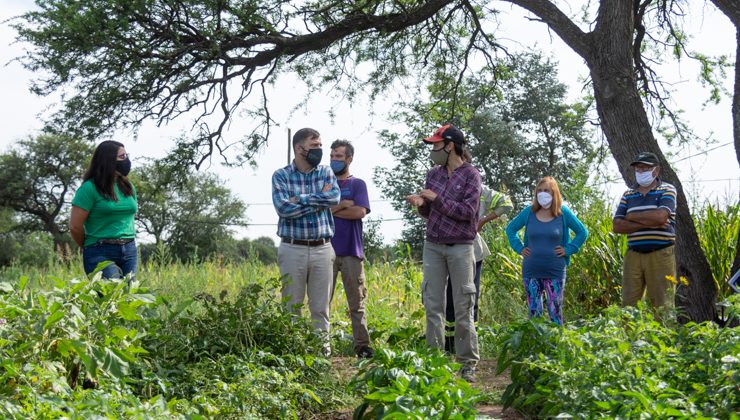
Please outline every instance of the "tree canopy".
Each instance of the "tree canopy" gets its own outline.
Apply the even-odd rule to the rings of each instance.
[[[513,55],[496,63],[497,73],[484,69],[461,81],[457,97],[453,99],[445,97],[445,88],[450,85],[443,75],[428,86],[429,101],[405,103],[395,118],[409,128],[406,134],[385,133],[380,136],[382,146],[392,152],[398,161],[392,167],[376,167],[375,178],[377,185],[385,185],[384,195],[393,201],[395,209],[403,213],[406,224],[402,238],[411,244],[415,251],[420,251],[424,236],[424,225],[414,209],[405,204],[404,196],[418,192],[424,184],[426,174],[432,164],[428,156],[429,146],[420,141],[441,123],[452,122],[464,130],[472,156],[472,162],[481,172],[483,184],[489,188],[507,192],[519,208],[531,201],[533,188],[542,176],[550,175],[561,181],[567,198],[568,192],[580,189],[587,178],[587,171],[594,159],[594,150],[589,137],[589,131],[584,122],[587,106],[581,103],[568,103],[566,99],[566,86],[557,80],[557,66],[537,52]]]
[[[232,231],[234,226],[245,225],[244,216],[245,206],[223,183],[216,175],[209,173],[185,173],[173,170],[172,166],[162,162],[153,163],[135,168],[130,176],[136,187],[140,206],[137,216],[137,223],[142,231],[154,237],[156,244],[165,244],[173,256],[181,260],[199,259],[217,255],[233,245]]]
[[[21,224],[28,230],[39,229],[50,233],[57,244],[62,241],[62,235],[68,231],[66,221],[59,222],[68,208],[69,199],[80,183],[84,172],[93,152],[92,143],[73,136],[49,134],[42,134],[35,137],[19,141],[18,146],[0,156],[0,205],[15,210],[21,220]]]

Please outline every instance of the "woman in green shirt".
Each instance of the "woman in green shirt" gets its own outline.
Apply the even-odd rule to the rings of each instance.
[[[83,264],[85,272],[89,274],[94,271],[98,264],[105,261],[113,261],[103,271],[103,277],[107,278],[120,277],[136,273],[137,263],[134,218],[138,208],[135,189],[127,177],[131,167],[131,162],[122,143],[114,141],[103,141],[95,150],[90,165],[83,178],[83,182],[77,191],[72,202],[72,210],[70,220],[70,231],[73,239],[83,250]]]

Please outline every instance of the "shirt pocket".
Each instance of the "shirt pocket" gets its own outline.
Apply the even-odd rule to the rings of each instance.
[[[463,181],[459,181],[457,182],[452,182],[450,186],[446,190],[446,198],[458,202],[462,202],[465,197],[466,187],[466,183]]]

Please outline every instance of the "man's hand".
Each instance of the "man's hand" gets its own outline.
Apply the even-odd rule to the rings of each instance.
[[[410,204],[416,207],[420,207],[420,206],[424,205],[424,198],[423,198],[419,195],[412,194],[405,197],[406,201]]]
[[[499,217],[498,215],[494,213],[490,213],[482,218],[481,220],[480,218],[477,228],[477,232],[481,232],[484,226],[489,222],[498,219]]]
[[[296,204],[300,203],[300,198],[297,196],[292,196],[294,197],[290,197],[289,200],[290,202]]]
[[[329,183],[326,183],[322,189],[322,192],[326,192],[330,191],[333,187],[333,185]]]
[[[345,199],[346,200],[341,200],[337,206],[332,206],[331,210],[333,214],[343,210],[354,206],[354,202],[353,200]]]
[[[439,195],[433,191],[429,189],[423,189],[419,194],[421,197],[425,199],[430,201],[434,201],[437,197]]]
[[[531,253],[530,249],[527,247],[526,247],[522,249],[521,254],[524,257],[529,257]]]

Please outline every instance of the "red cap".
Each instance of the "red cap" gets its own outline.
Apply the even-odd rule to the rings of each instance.
[[[456,143],[461,145],[465,143],[465,138],[463,133],[458,129],[451,124],[447,124],[439,128],[433,135],[429,137],[422,140],[427,143],[434,143],[446,140],[452,141]]]

